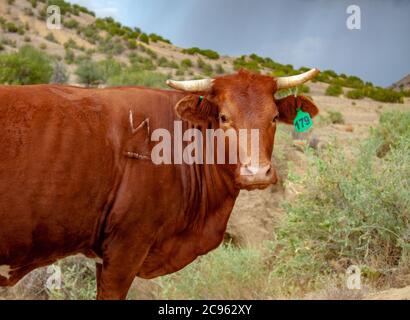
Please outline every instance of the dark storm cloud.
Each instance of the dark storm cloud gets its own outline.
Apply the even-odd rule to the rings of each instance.
[[[152,1],[139,0],[135,1],[115,1],[119,19],[126,24],[140,27],[145,30],[163,35],[173,41],[176,45],[184,47],[198,46],[204,48],[211,48],[225,54],[238,55],[254,52],[263,56],[268,56],[282,63],[289,63],[297,66],[312,66],[357,75],[376,84],[386,86],[399,79],[410,72],[410,1],[401,0],[338,0],[290,0],[286,1],[214,0],[201,1],[197,0]],[[360,5],[362,16],[362,30],[348,30],[346,26],[347,13],[346,8],[352,4]]]

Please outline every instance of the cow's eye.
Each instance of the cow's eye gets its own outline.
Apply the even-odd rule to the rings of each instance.
[[[228,121],[228,119],[226,115],[222,114],[221,115],[220,113],[219,118],[222,123],[227,123]]]

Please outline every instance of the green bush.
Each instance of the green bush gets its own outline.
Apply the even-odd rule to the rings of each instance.
[[[156,298],[161,299],[256,299],[276,298],[276,291],[275,280],[270,276],[271,270],[263,251],[251,248],[238,248],[232,245],[227,244],[207,254],[177,273],[162,277],[158,279],[158,292]],[[137,299],[140,298],[140,293],[131,291],[128,297]]]
[[[99,42],[98,50],[102,53],[113,56],[122,54],[123,53],[125,49],[124,47],[119,40],[120,39],[116,39],[109,37],[108,37]]]
[[[217,64],[216,67],[215,71],[216,71],[217,74],[224,74],[225,72],[225,71],[222,65],[221,64]]]
[[[49,32],[45,37],[45,39],[51,42],[58,43],[58,42],[53,33]]]
[[[71,64],[74,63],[75,59],[76,59],[75,54],[71,49],[66,49],[65,52],[65,58],[64,56],[65,61],[67,64]]]
[[[410,125],[410,114],[396,113],[382,116],[380,124],[376,131],[386,133],[393,131],[391,148],[384,158],[378,160],[377,152],[382,142],[377,132],[356,149],[357,158],[353,160],[346,156],[343,148],[333,143],[323,150],[320,157],[310,154],[310,168],[308,174],[296,181],[302,184],[304,192],[298,195],[296,201],[284,205],[288,217],[277,230],[277,241],[272,245],[276,256],[273,275],[283,279],[286,287],[298,288],[302,290],[315,288],[326,275],[334,275],[338,272],[344,273],[348,265],[357,265],[362,269],[363,281],[369,280],[374,277],[388,277],[393,272],[408,272],[410,260],[410,234],[409,230],[410,208]],[[342,270],[338,270],[335,266],[342,266]]]
[[[195,54],[199,54],[213,60],[219,59],[219,54],[215,51],[208,49],[201,49],[197,47],[191,47],[193,48],[183,49],[182,52],[184,53],[193,55]]]
[[[181,62],[181,66],[185,68],[191,68],[193,65],[191,60],[187,58],[185,60],[184,58]]]
[[[343,115],[339,112],[337,111],[333,111],[329,110],[328,113],[328,119],[330,123],[335,124],[344,124],[345,122]]]
[[[147,58],[144,57],[135,53],[133,53],[129,55],[129,59],[133,68],[137,70],[154,70],[157,68],[156,67],[151,59]]]
[[[5,25],[6,32],[7,31],[13,33],[17,33],[19,29],[17,25],[15,23],[11,22],[7,22]]]
[[[171,41],[167,39],[163,38],[163,37],[154,33],[152,33],[149,35],[149,39],[153,42],[156,43],[154,42],[160,41],[166,43],[171,44]]]
[[[49,83],[53,70],[50,58],[42,52],[39,51],[30,46],[26,45],[26,46],[21,47],[17,53],[3,54],[0,55],[0,83],[15,84],[30,84]]]
[[[257,61],[247,59],[246,56],[242,56],[239,58],[235,59],[233,63],[234,67],[235,70],[244,69],[255,72],[260,72],[260,67]]]
[[[129,39],[127,43],[128,48],[132,50],[137,48],[137,43],[135,39]]]
[[[203,60],[200,58],[198,58],[197,63],[198,68],[202,70],[201,71],[204,75],[209,76],[211,76],[213,72],[213,68],[212,65],[208,64]]]
[[[68,79],[68,75],[67,70],[65,66],[62,62],[57,61],[54,63],[52,76],[49,82],[53,83],[62,84],[67,83]]]
[[[142,33],[139,38],[140,41],[144,43],[149,44],[149,38],[147,34],[143,33]]]
[[[365,94],[363,90],[361,89],[354,89],[350,91],[349,90],[346,94],[346,97],[350,99],[363,99],[365,96]]]
[[[133,70],[132,68],[128,68],[118,75],[108,79],[108,84],[112,86],[122,86],[137,85],[150,87],[163,88],[167,88],[165,81],[169,78],[163,74],[150,71],[145,71]]]
[[[79,82],[86,85],[87,86],[94,86],[100,84],[104,82],[104,76],[103,72],[98,63],[88,59],[85,59],[81,62],[80,62],[75,72],[78,78]]]
[[[122,72],[123,68],[122,64],[116,60],[112,58],[108,58],[108,59],[98,62],[98,66],[97,66],[101,71],[102,76],[102,80],[103,82],[107,82],[109,78],[117,76]]]
[[[397,149],[398,142],[402,139],[410,139],[410,112],[403,113],[399,112],[386,112],[381,114],[380,119],[380,125],[374,129],[372,129],[372,135],[375,141],[378,141],[377,152],[378,157],[384,157],[392,148]]]
[[[63,23],[64,27],[71,29],[77,29],[79,26],[79,24],[77,20],[73,19],[68,19],[70,20],[65,20]]]
[[[331,85],[330,84],[326,90],[325,94],[329,96],[338,96],[344,93],[343,92],[341,85],[336,85],[332,84]]]
[[[370,98],[376,101],[384,102],[399,103],[403,103],[403,95],[399,92],[390,89],[386,89],[378,87],[376,88],[371,88],[367,94],[369,98]]]

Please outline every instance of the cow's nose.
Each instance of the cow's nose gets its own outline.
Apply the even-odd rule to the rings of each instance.
[[[241,175],[243,179],[250,183],[264,183],[275,184],[277,181],[276,173],[271,164],[268,164],[263,166],[259,166],[243,165],[241,168]]]

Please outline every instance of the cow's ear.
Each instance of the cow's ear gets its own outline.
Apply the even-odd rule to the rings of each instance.
[[[300,108],[305,112],[309,113],[312,118],[316,116],[319,112],[319,110],[312,100],[304,96],[297,96],[297,99],[293,96],[289,96],[282,99],[279,99],[275,101],[279,112],[279,116],[278,120],[285,123],[289,124],[293,124],[293,122],[297,114],[297,109]]]
[[[206,96],[204,97],[197,95],[187,95],[176,104],[175,109],[178,116],[183,120],[196,124],[203,124],[208,122],[217,117],[217,108],[212,102],[208,100]]]

